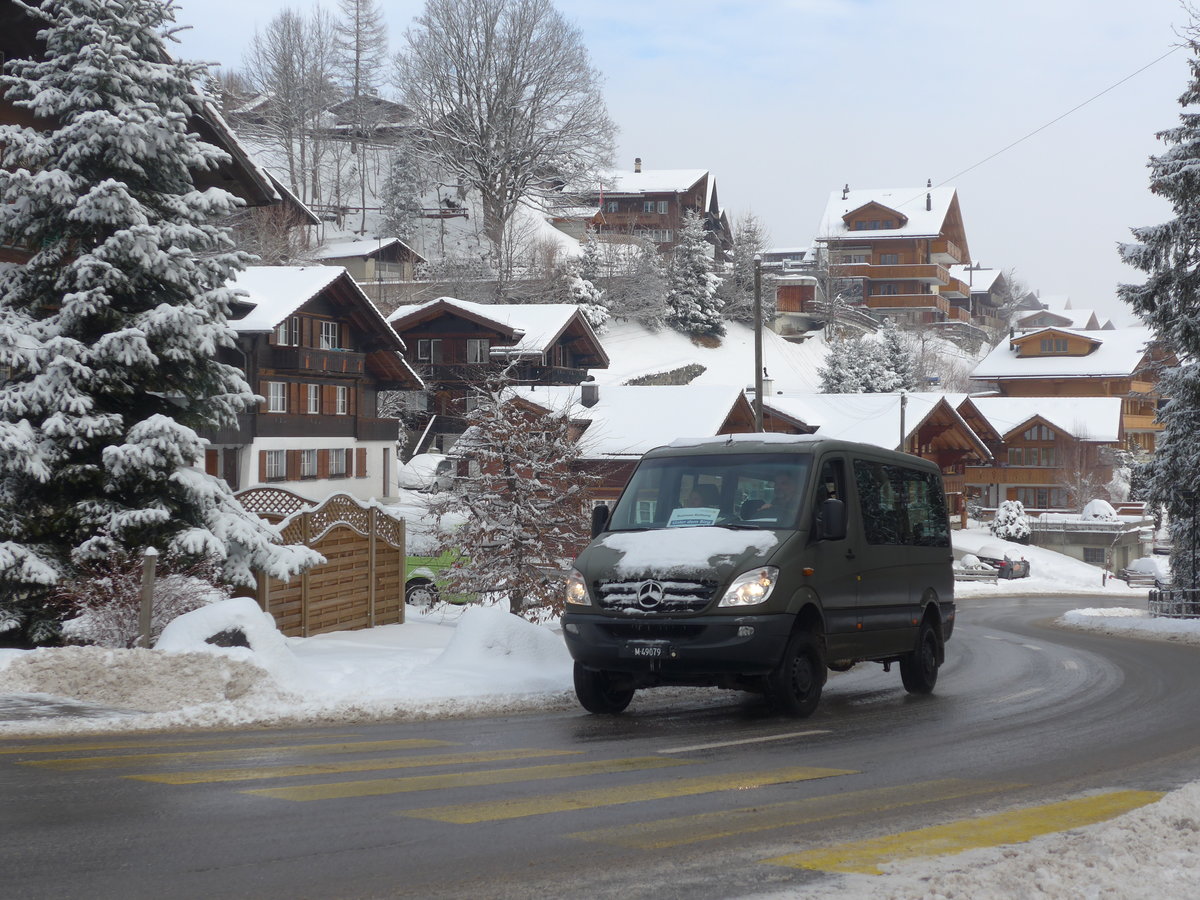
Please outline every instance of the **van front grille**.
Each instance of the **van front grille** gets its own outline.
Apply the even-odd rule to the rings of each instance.
[[[594,586],[599,606],[604,609],[640,614],[667,614],[701,611],[712,601],[716,588],[716,581],[686,581],[662,579],[638,579],[640,580],[597,582]]]

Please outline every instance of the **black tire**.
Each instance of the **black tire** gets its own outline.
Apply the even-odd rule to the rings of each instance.
[[[406,584],[405,591],[405,600],[407,604],[420,608],[427,608],[431,607],[440,601],[440,596],[437,586],[429,579],[422,577],[411,578]]]
[[[631,701],[636,690],[632,687],[624,686],[619,683],[613,673],[589,669],[576,662],[574,666],[574,687],[580,703],[588,712],[599,714],[618,714],[625,710]]]
[[[814,712],[818,705],[827,675],[822,644],[818,636],[807,630],[801,630],[792,635],[778,665],[766,678],[764,692],[771,707],[780,713],[797,718],[806,718]]]
[[[906,691],[915,694],[931,694],[937,681],[941,653],[940,638],[934,625],[927,619],[922,622],[919,633],[916,650],[900,659],[900,669],[903,685]]]

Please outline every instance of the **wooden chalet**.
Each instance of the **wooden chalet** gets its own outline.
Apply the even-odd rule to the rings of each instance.
[[[237,349],[225,352],[226,361],[243,369],[250,385],[263,399],[257,408],[240,415],[238,425],[203,435],[211,443],[205,458],[205,471],[224,478],[235,490],[265,485],[279,486],[314,501],[340,491],[363,499],[391,495],[400,422],[377,414],[379,391],[422,389],[422,381],[404,359],[405,347],[345,269],[324,266],[302,267],[252,267],[239,274],[232,286],[242,295],[229,323],[238,332]]]
[[[656,245],[660,252],[667,253],[675,248],[685,212],[691,210],[700,215],[717,260],[721,261],[732,248],[732,235],[728,220],[718,201],[715,178],[705,169],[643,170],[640,157],[631,171],[614,170],[602,174],[597,183],[571,193],[578,198],[587,221],[601,239],[642,238]]]
[[[1107,497],[1106,485],[1112,480],[1114,452],[1125,446],[1121,397],[965,397],[957,408],[961,415],[992,450],[993,459],[985,464],[969,464],[962,470],[968,497],[987,507],[996,507],[1003,500],[1018,500],[1029,510],[1078,511],[1090,500]]]
[[[323,265],[342,266],[365,289],[375,283],[409,282],[413,280],[415,267],[427,260],[398,238],[382,238],[378,239],[357,239],[332,243],[317,249],[311,256]]]
[[[423,414],[410,450],[414,454],[432,448],[448,450],[467,425],[464,417],[474,401],[473,390],[498,371],[506,370],[514,386],[579,385],[591,369],[607,369],[609,360],[596,335],[575,304],[482,304],[445,297],[422,304],[398,308],[387,320],[406,345],[405,360],[422,376],[427,388],[418,401]]]
[[[970,379],[984,388],[995,388],[1002,396],[1031,398],[1096,397],[1120,397],[1122,402],[1122,430],[1127,443],[1145,452],[1153,452],[1160,426],[1155,420],[1156,409],[1164,401],[1156,387],[1156,373],[1161,366],[1174,364],[1174,357],[1162,351],[1152,343],[1150,331],[1141,327],[1091,331],[1049,327],[1018,334],[994,349],[974,370]]]
[[[858,304],[901,325],[955,328],[964,331],[985,325],[987,316],[974,320],[969,308],[973,288],[950,270],[952,266],[970,264],[970,256],[956,189],[927,186],[923,188],[836,191],[830,196],[815,240],[824,247],[831,277],[856,284]]]

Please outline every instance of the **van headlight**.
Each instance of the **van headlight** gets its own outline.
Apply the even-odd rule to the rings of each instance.
[[[719,602],[718,607],[750,606],[763,603],[768,599],[778,579],[779,568],[771,566],[765,566],[744,573],[735,578]]]
[[[585,606],[590,606],[591,602],[586,582],[578,570],[573,569],[567,579],[565,600],[568,605]]]

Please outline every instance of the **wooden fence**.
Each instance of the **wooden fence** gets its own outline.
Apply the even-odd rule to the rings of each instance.
[[[334,494],[317,506],[300,496],[275,488],[252,488],[237,495],[243,506],[280,527],[284,543],[308,546],[325,556],[327,562],[285,582],[260,574],[255,596],[261,607],[271,613],[283,635],[305,637],[330,631],[349,630],[404,622],[405,522],[376,506],[367,505],[346,494]]]

